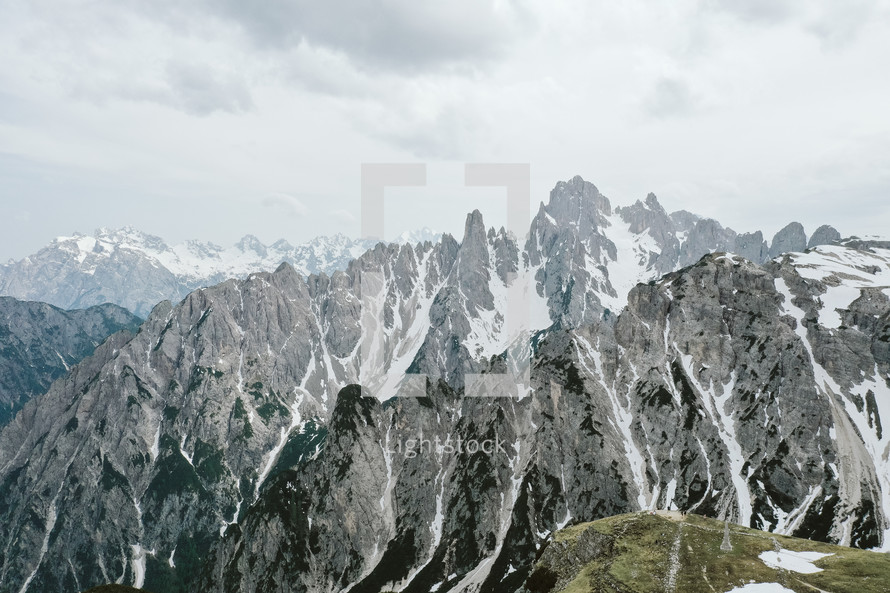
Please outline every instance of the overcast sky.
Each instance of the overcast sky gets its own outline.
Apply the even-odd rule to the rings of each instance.
[[[832,223],[844,234],[890,234],[890,6],[869,0],[547,1],[290,0],[94,1],[0,0],[0,260],[22,257],[61,235],[129,224],[173,242],[195,238],[229,245],[248,232],[268,243],[282,237],[294,243],[339,231],[358,236],[360,168],[362,162],[429,162],[428,188],[387,192],[386,234],[427,226],[460,234],[466,212],[478,206],[489,224],[504,224],[502,191],[463,188],[463,162],[530,162],[535,206],[558,181],[578,174],[595,183],[615,204],[629,204],[653,191],[668,210],[686,209],[715,218],[739,231],[761,229],[770,235],[790,220],[800,220],[810,233],[820,223]]]

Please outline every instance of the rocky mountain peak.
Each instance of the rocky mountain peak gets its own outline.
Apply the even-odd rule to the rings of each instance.
[[[645,203],[648,208],[652,210],[658,211],[667,215],[654,193],[650,192],[645,199]]]
[[[104,227],[97,229],[94,233],[96,241],[100,244],[107,244],[115,246],[142,247],[157,250],[162,250],[168,247],[162,238],[142,231],[132,226],[128,225],[117,229],[113,229]]]
[[[674,233],[674,224],[670,217],[658,201],[654,193],[649,193],[644,202],[639,200],[629,207],[616,207],[615,211],[620,215],[622,219],[630,225],[630,232],[637,234],[650,230],[650,234],[657,239],[664,239],[668,235]]]
[[[822,245],[828,245],[841,241],[841,234],[833,227],[829,225],[823,225],[818,227],[811,237],[807,245],[807,249]]]
[[[466,306],[468,311],[475,312],[478,306],[487,309],[493,309],[493,298],[489,289],[490,273],[489,241],[481,212],[475,210],[468,215],[466,220],[464,236],[460,246],[457,264],[457,275],[455,279],[466,298]]]
[[[804,251],[807,247],[807,238],[803,226],[798,222],[791,222],[774,235],[770,248],[769,254],[771,258],[777,257],[783,253]]]
[[[263,257],[267,254],[267,249],[263,243],[258,238],[253,235],[248,234],[243,237],[236,245],[237,248],[244,252],[252,252]]]
[[[65,375],[72,367],[91,354],[98,344],[117,331],[124,330],[135,331],[142,321],[117,305],[105,304],[83,310],[65,311],[43,303],[21,301],[8,297],[0,297],[0,427],[7,423],[30,398],[45,393],[53,381]]]
[[[375,424],[375,419],[372,411],[379,407],[379,400],[373,397],[367,397],[363,396],[361,385],[352,384],[345,387],[339,391],[331,418],[331,426],[339,432],[345,430],[355,433],[360,425],[366,426]]]
[[[576,226],[581,233],[587,233],[595,230],[604,224],[604,216],[612,215],[612,209],[609,199],[604,196],[593,183],[586,181],[581,176],[575,176],[569,182],[558,182],[551,192],[549,202],[544,210],[561,226]]]
[[[701,217],[685,210],[679,210],[670,214],[670,217],[679,232],[690,232],[698,221],[701,220]]]
[[[486,230],[482,215],[480,211],[477,209],[467,215],[466,220],[462,245],[467,244],[485,243],[486,239]]]
[[[294,248],[294,246],[284,239],[281,239],[270,245],[273,250],[285,252],[288,251],[292,251]]]
[[[760,263],[766,260],[769,254],[768,244],[764,239],[761,231],[757,231],[753,233],[745,233],[739,234],[736,238],[736,245],[732,251],[753,262]]]

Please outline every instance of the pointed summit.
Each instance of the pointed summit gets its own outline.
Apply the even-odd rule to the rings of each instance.
[[[593,183],[586,181],[580,176],[576,176],[567,182],[559,182],[551,192],[549,202],[544,210],[561,226],[572,225],[576,226],[583,232],[597,228],[603,224],[605,216],[612,215],[612,209],[609,200],[598,189]]]
[[[803,252],[807,247],[807,238],[803,226],[798,222],[792,222],[776,233],[770,246],[769,254],[772,259],[784,253],[793,252]]]
[[[487,285],[489,278],[489,256],[488,241],[482,215],[479,210],[475,210],[467,215],[464,236],[460,246],[459,257],[459,278],[462,285],[468,290],[467,294],[474,294],[485,286],[487,291]],[[483,303],[489,308],[490,300],[489,295],[482,299]]]
[[[468,242],[485,241],[486,231],[482,215],[480,211],[477,209],[467,215],[465,225],[464,236],[462,241],[462,245]]]

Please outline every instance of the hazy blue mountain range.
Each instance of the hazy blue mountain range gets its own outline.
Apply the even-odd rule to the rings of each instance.
[[[32,397],[45,393],[52,382],[67,373],[69,369],[91,354],[97,346],[113,333],[123,330],[135,331],[141,320],[122,308],[111,304],[97,306],[84,310],[65,311],[43,303],[24,302],[8,297],[0,297],[0,426],[9,422],[15,413]]]

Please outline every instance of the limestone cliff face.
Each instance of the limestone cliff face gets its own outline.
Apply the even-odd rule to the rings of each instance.
[[[559,185],[536,218],[522,250],[508,233],[486,230],[478,212],[468,216],[464,237],[414,245],[377,245],[340,272],[304,278],[289,265],[191,293],[179,305],[159,304],[135,336],[116,335],[31,404],[0,434],[0,590],[67,591],[116,580],[155,591],[513,591],[521,587],[547,534],[564,525],[643,508],[681,508],[773,531],[867,547],[890,545],[890,472],[883,454],[889,442],[881,421],[889,415],[890,252],[878,246],[832,246],[778,257],[762,266],[738,256],[710,252],[673,273],[684,253],[678,227],[652,198],[616,211],[592,185],[578,178]],[[505,352],[519,341],[530,354],[530,378],[517,397],[475,397],[464,390],[466,373],[503,373]],[[530,282],[529,334],[505,336],[508,289],[513,277]],[[404,390],[406,371],[420,380],[421,390]],[[703,227],[698,236],[721,239]]]

